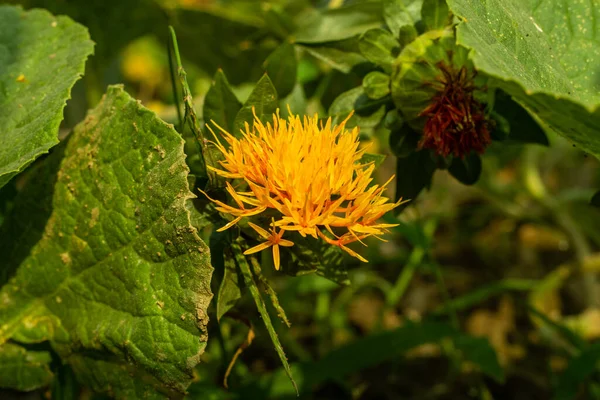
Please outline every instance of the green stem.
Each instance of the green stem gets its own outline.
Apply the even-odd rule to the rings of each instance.
[[[452,302],[443,277],[443,274],[439,265],[435,261],[433,265],[439,286],[444,298],[444,302],[446,306],[446,309],[451,320],[453,326],[456,330],[460,330],[460,326],[456,311]]]
[[[173,96],[177,112],[180,129],[179,128],[180,133],[183,133],[184,125],[185,122],[181,113],[181,108],[179,100],[179,96],[177,86],[176,77],[176,73],[175,68],[173,62],[173,40],[169,41],[167,46],[168,50],[168,56],[170,75],[173,92]]]
[[[247,259],[243,254],[243,243],[241,238],[231,244],[237,264],[244,279],[244,283],[249,290],[255,303],[275,349],[283,365],[284,369],[296,392],[299,395],[298,387],[293,378],[290,366],[282,346],[276,333],[265,303],[256,284],[252,271]],[[252,264],[259,264],[254,257],[249,257]]]
[[[394,307],[399,303],[407,289],[412,279],[417,268],[422,262],[425,255],[425,250],[421,247],[414,247],[406,264],[402,270],[397,280],[392,289],[388,292],[387,299],[387,306]]]

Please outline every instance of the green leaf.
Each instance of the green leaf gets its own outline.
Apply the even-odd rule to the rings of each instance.
[[[242,106],[232,90],[223,71],[220,68],[215,74],[212,84],[205,97],[203,108],[203,120],[217,132],[212,125],[211,121],[213,121],[230,133],[234,133],[234,124],[235,118]]]
[[[600,191],[597,191],[593,196],[590,201],[590,204],[596,207],[600,208]]]
[[[596,39],[600,32],[600,27],[591,16],[597,15],[600,10],[596,2],[540,2],[513,0],[491,0],[484,2],[477,0],[448,0],[452,13],[463,19],[457,28],[458,43],[472,49],[470,56],[478,69],[496,78],[494,84],[503,89],[540,120],[590,153],[600,158],[600,96],[597,77],[600,54]]]
[[[400,44],[392,35],[389,31],[378,28],[374,28],[367,31],[360,36],[358,44],[360,51],[366,59],[377,65],[381,66],[386,72],[391,72],[392,68],[392,64],[396,56],[400,49]]]
[[[401,29],[404,28],[412,32],[416,38],[417,32],[414,26],[421,19],[421,11],[423,0],[383,0],[383,10],[385,21],[389,28],[397,39],[400,35]]]
[[[52,360],[49,352],[45,351],[29,351],[21,346],[14,343],[6,343],[0,346],[0,387],[12,389],[20,391],[30,391],[47,386],[53,380],[53,374],[50,369],[49,365]]]
[[[376,168],[380,166],[385,160],[386,159],[386,155],[382,154],[378,154],[366,153],[361,157],[360,162],[363,164],[374,163],[374,164]]]
[[[396,188],[396,199],[411,200],[396,208],[397,212],[412,203],[424,188],[429,188],[436,166],[428,150],[422,150],[413,153],[406,157],[397,159]]]
[[[367,130],[376,127],[385,116],[385,104],[388,100],[384,98],[376,100],[369,99],[362,87],[357,87],[341,94],[334,100],[329,110],[329,115],[333,117],[334,123],[338,123],[345,119],[351,111],[355,110],[354,114],[346,124],[346,128],[352,128],[358,126],[363,130]]]
[[[94,390],[123,398],[166,398],[183,393],[191,381],[193,368],[206,344],[207,306],[212,296],[210,289],[211,268],[208,250],[191,224],[186,202],[192,197],[188,187],[183,141],[175,130],[126,94],[120,86],[109,87],[105,98],[74,131],[67,145],[53,195],[53,210],[41,239],[20,266],[15,275],[0,293],[3,301],[0,305],[0,343],[10,338],[20,342],[33,343],[49,340],[64,362],[71,365],[79,380]]]
[[[343,40],[323,43],[315,45],[301,45],[300,47],[312,55],[328,64],[332,67],[345,73],[349,73],[357,66],[363,63],[368,63],[367,59],[361,54],[358,44],[358,37],[353,37]]]
[[[276,90],[268,75],[264,74],[262,78],[259,80],[241,109],[235,117],[233,135],[239,137],[241,136],[241,130],[245,130],[245,123],[248,123],[252,129],[254,119],[253,108],[257,117],[263,121],[271,119],[277,108],[278,104],[278,95]]]
[[[574,399],[580,391],[581,385],[597,370],[600,359],[600,343],[596,343],[582,350],[581,353],[570,361],[566,369],[559,378],[558,383],[554,397],[555,400],[567,400]]]
[[[500,383],[503,383],[505,378],[504,371],[499,362],[498,358],[494,349],[486,338],[480,338],[464,335],[459,335],[454,339],[454,343],[457,349],[461,351],[465,360],[469,361],[476,365],[481,371],[483,373],[491,377]]]
[[[212,264],[215,269],[222,269],[223,276],[218,289],[216,309],[217,317],[218,322],[231,308],[233,308],[242,295],[241,290],[241,286],[243,281],[239,274],[234,255],[231,248],[230,233],[226,232],[215,232],[211,235],[210,248],[213,260]]]
[[[294,242],[294,246],[283,250],[282,257],[283,272],[293,276],[298,276],[315,273],[328,279],[340,285],[348,285],[350,282],[348,276],[347,266],[344,262],[344,252],[338,247],[329,245],[323,241],[315,239],[311,237],[303,237],[295,232],[290,239]]]
[[[321,43],[347,39],[353,36],[360,34],[369,29],[379,27],[381,24],[382,7],[380,2],[372,2],[362,1],[336,8],[328,9],[321,11],[315,11],[311,14],[304,16],[303,23],[299,26],[295,36],[296,43]]]
[[[248,287],[253,298],[270,337],[276,351],[282,363],[287,376],[295,390],[296,394],[299,394],[297,385],[293,378],[292,373],[283,348],[275,331],[269,314],[267,310],[266,305],[255,282],[250,266],[246,258],[243,254],[242,239],[239,238],[232,243],[231,247],[236,261],[244,280],[246,287]]]
[[[423,22],[426,30],[432,30],[441,29],[448,25],[450,21],[450,17],[449,8],[445,0],[424,0],[421,11]]]
[[[369,98],[375,100],[380,99],[386,96],[390,93],[390,76],[384,73],[377,71],[373,71],[367,74],[363,80],[363,87],[365,92]]]
[[[34,160],[58,143],[58,129],[63,116],[62,112],[74,83],[83,75],[85,60],[93,51],[93,43],[84,27],[63,16],[56,17],[43,10],[23,11],[20,7],[0,6],[0,89],[0,140],[3,144],[0,148],[0,187],[4,186],[10,179],[24,169]]]
[[[453,158],[448,170],[452,176],[453,176],[462,183],[466,185],[471,185],[477,182],[481,173],[482,166],[481,157],[476,153],[472,152],[463,159],[458,157]]]
[[[28,257],[31,249],[42,237],[46,223],[52,212],[52,201],[57,175],[66,145],[65,141],[51,149],[50,155],[44,159],[37,162],[22,175],[23,180],[21,189],[14,200],[14,206],[4,222],[0,227],[0,254],[3,254],[3,264],[0,270],[0,285],[6,283],[24,259]]]
[[[401,158],[408,157],[417,151],[420,135],[413,129],[409,126],[405,124],[400,127],[400,129],[394,130],[390,134],[389,141],[391,150],[396,157]]]
[[[263,65],[275,88],[276,88],[278,96],[282,98],[290,94],[296,83],[297,70],[298,66],[294,45],[288,42],[284,42],[266,59]]]
[[[494,111],[504,118],[508,125],[508,132],[504,132],[510,141],[526,143],[535,143],[544,145],[548,145],[549,143],[545,132],[528,112],[509,95],[499,89],[495,94],[494,105]]]

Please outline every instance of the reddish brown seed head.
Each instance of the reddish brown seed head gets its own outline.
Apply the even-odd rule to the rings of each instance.
[[[457,70],[441,63],[437,66],[442,74],[432,85],[437,91],[431,102],[419,115],[427,118],[423,132],[423,136],[419,143],[419,148],[426,148],[431,149],[441,156],[447,156],[451,154],[462,159],[472,151],[483,153],[491,140],[483,105],[473,97],[474,87],[473,82],[474,74],[469,74],[465,66]]]

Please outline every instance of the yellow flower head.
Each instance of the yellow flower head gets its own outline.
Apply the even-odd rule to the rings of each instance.
[[[292,246],[294,242],[281,238],[286,232],[296,231],[304,237],[308,235],[339,247],[360,260],[368,261],[345,245],[369,237],[382,235],[392,224],[378,224],[377,220],[388,211],[399,205],[400,201],[392,203],[382,193],[393,177],[382,186],[370,185],[375,167],[373,163],[360,163],[365,150],[359,149],[358,128],[347,130],[345,124],[352,114],[339,125],[332,126],[331,118],[323,125],[318,123],[318,116],[301,118],[291,115],[287,120],[280,118],[278,111],[273,117],[273,123],[264,124],[255,116],[252,128],[246,123],[240,140],[216,125],[229,145],[225,147],[211,130],[217,142],[216,146],[225,158],[220,162],[222,169],[208,167],[222,177],[242,180],[246,183],[237,190],[228,182],[225,187],[238,207],[213,199],[219,211],[230,214],[236,218],[218,230],[224,230],[238,223],[242,217],[251,217],[259,222],[262,213],[269,213],[262,221],[270,219],[268,230],[253,223],[248,224],[266,241],[244,252],[249,254],[272,247],[275,266],[279,270],[279,246]]]

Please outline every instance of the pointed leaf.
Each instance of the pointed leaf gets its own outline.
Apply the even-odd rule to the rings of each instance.
[[[390,93],[390,76],[381,72],[377,71],[373,71],[367,74],[363,80],[363,87],[367,96],[371,99],[376,100],[382,98],[386,96]]]
[[[126,94],[120,86],[112,86],[102,101],[74,131],[67,145],[53,195],[53,209],[41,239],[20,265],[15,275],[0,291],[0,343],[10,338],[21,342],[34,343],[49,340],[64,362],[71,365],[79,380],[96,391],[105,392],[120,398],[165,398],[184,393],[192,378],[192,370],[206,344],[207,306],[212,296],[210,289],[211,269],[208,250],[190,223],[190,216],[186,203],[192,196],[188,188],[183,141],[178,133]]]
[[[448,6],[445,0],[424,0],[421,11],[423,22],[426,30],[432,30],[441,29],[450,24],[450,15]]]
[[[574,399],[580,391],[581,385],[597,370],[600,359],[600,344],[596,343],[581,351],[581,353],[572,359],[569,363],[566,369],[559,378],[554,398],[556,400],[565,400]]]
[[[265,60],[264,67],[273,84],[276,89],[277,93],[280,98],[286,97],[293,89],[295,85],[298,65],[294,45],[288,42],[284,42]]]
[[[231,88],[223,71],[220,68],[215,74],[211,87],[207,93],[204,101],[203,112],[203,116],[205,123],[209,125],[218,134],[211,122],[213,121],[229,132],[233,134],[235,118],[242,106],[241,102],[237,98]]]
[[[34,160],[58,143],[58,129],[63,116],[62,111],[74,84],[83,73],[86,58],[93,52],[93,44],[86,29],[64,16],[56,17],[43,10],[23,11],[20,7],[0,6],[0,111],[0,182],[0,187],[4,186],[11,178],[24,169]]]
[[[257,117],[262,120],[271,120],[278,106],[278,94],[268,75],[264,74],[262,78],[258,82],[241,109],[236,116],[234,124],[234,129],[231,133],[236,136],[241,137],[240,131],[244,129],[244,124],[248,123],[252,129],[254,119],[253,108]]]
[[[392,69],[392,64],[400,49],[400,44],[392,35],[389,31],[379,28],[375,28],[367,31],[360,36],[358,44],[360,51],[366,59],[377,65],[381,66],[386,72],[390,73]]]
[[[237,263],[243,277],[245,285],[249,290],[253,298],[270,337],[274,347],[283,365],[285,371],[295,390],[296,394],[298,394],[298,388],[293,378],[291,370],[284,351],[273,325],[265,303],[256,284],[249,263],[243,253],[241,238],[232,243],[231,247]]]
[[[417,32],[414,26],[421,19],[421,11],[423,0],[383,0],[383,9],[385,21],[389,28],[397,39],[400,35],[401,28],[408,27],[405,29],[412,31],[416,37]]]

